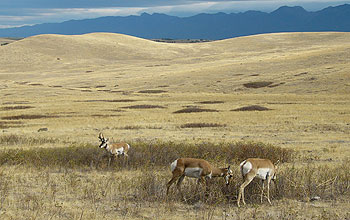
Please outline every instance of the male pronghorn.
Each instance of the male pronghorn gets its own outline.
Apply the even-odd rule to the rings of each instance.
[[[127,154],[130,148],[130,145],[124,142],[118,143],[111,143],[109,142],[109,138],[104,138],[103,134],[101,133],[100,133],[98,138],[100,139],[101,143],[99,146],[101,148],[107,149],[105,150],[110,153],[112,157],[109,157],[109,161],[108,166],[110,166],[111,159],[114,155],[114,157],[124,156],[128,157],[128,154]]]
[[[240,188],[238,197],[237,202],[238,207],[240,207],[240,200],[242,196],[242,201],[244,205],[246,204],[244,198],[244,190],[247,185],[256,177],[262,180],[263,184],[261,194],[261,201],[262,203],[262,199],[264,190],[264,181],[267,180],[267,199],[270,204],[271,204],[271,202],[269,196],[269,187],[271,180],[275,180],[276,178],[276,166],[268,159],[253,158],[249,158],[240,164],[240,168],[244,181]]]
[[[183,199],[183,195],[180,186],[185,176],[199,179],[198,180],[198,183],[205,182],[204,178],[221,177],[225,178],[226,185],[229,185],[229,180],[232,176],[232,171],[230,168],[230,166],[226,168],[217,168],[213,166],[207,161],[202,159],[188,158],[180,158],[171,163],[171,170],[173,175],[171,180],[167,184],[167,196],[169,191],[170,186],[178,179],[177,187]]]

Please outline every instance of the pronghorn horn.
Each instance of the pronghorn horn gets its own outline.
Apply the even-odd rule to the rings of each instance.
[[[97,137],[101,140],[104,139],[103,134],[101,133],[99,133],[99,137]]]

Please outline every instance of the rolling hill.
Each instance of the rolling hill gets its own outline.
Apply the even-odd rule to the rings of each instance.
[[[31,37],[0,47],[0,75],[2,79],[39,81],[44,84],[52,84],[54,80],[65,82],[66,86],[77,86],[88,81],[91,85],[103,82],[112,84],[113,79],[118,78],[118,84],[128,90],[155,88],[166,85],[171,90],[176,91],[221,92],[228,93],[244,91],[249,92],[290,92],[294,93],[317,92],[346,93],[350,91],[348,73],[350,68],[348,64],[350,47],[350,33],[328,33],[284,33],[257,35],[196,44],[177,44],[161,43],[125,35],[108,33],[97,33],[81,35],[41,35]],[[244,84],[256,81],[271,82],[269,87],[255,88],[247,88]]]

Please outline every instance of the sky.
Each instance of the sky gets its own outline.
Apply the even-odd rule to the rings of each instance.
[[[139,15],[145,12],[150,14],[155,13],[161,13],[183,17],[190,16],[201,13],[215,13],[220,12],[231,13],[244,12],[250,10],[257,10],[265,12],[270,12],[282,6],[302,6],[308,11],[316,11],[331,6],[335,6],[343,4],[350,4],[350,0],[346,1],[338,0],[237,0],[233,1],[227,0],[213,0],[209,1],[195,0],[0,0],[0,28],[5,28],[46,23],[52,23],[61,22],[69,20],[76,20],[101,17],[106,16],[118,16]]]

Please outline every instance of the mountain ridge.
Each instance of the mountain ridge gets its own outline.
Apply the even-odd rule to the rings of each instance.
[[[74,35],[98,32],[107,32],[124,34],[148,39],[157,38],[186,39],[205,39],[216,40],[256,34],[286,32],[308,32],[335,31],[346,32],[350,31],[350,3],[338,6],[325,8],[315,12],[309,12],[299,6],[290,7],[288,6],[283,6],[269,13],[258,11],[250,11],[228,14],[221,12],[213,14],[202,13],[189,17],[180,17],[157,13],[152,14],[144,13],[139,16],[132,15],[128,16],[109,16],[90,19],[65,21],[61,23],[47,23],[21,27],[0,29],[0,37],[26,37],[41,34],[57,34]]]

